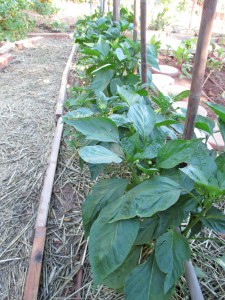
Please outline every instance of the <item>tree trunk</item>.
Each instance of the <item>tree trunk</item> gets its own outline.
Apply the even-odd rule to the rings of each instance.
[[[120,20],[120,0],[113,0],[113,19],[114,23],[118,23]]]
[[[147,22],[146,17],[147,5],[146,0],[141,0],[140,6],[141,28],[141,72],[142,84],[148,83],[147,82],[147,63],[146,46],[146,24]]]
[[[133,32],[133,41],[135,42],[137,41],[138,31],[138,1],[136,0],[134,0],[134,17]]]
[[[209,45],[212,31],[213,22],[215,15],[217,3],[217,0],[211,1],[213,0],[205,0],[203,7],[200,27],[196,52],[193,71],[189,100],[188,103],[187,114],[184,131],[184,139],[191,139],[194,132],[195,121],[199,104],[204,76],[207,58]]]

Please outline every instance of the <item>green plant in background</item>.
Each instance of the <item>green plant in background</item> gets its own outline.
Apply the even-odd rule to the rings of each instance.
[[[160,30],[164,31],[166,28],[170,23],[171,19],[167,14],[169,10],[166,6],[161,12],[159,12],[155,18],[153,18],[149,26],[148,25],[148,29],[155,30]]]
[[[150,45],[154,46],[156,53],[157,57],[158,55],[158,53],[161,47],[161,41],[158,39],[157,39],[155,35],[153,35],[150,40],[149,42],[149,46]]]
[[[175,285],[184,272],[184,261],[189,260],[191,255],[189,238],[193,239],[205,227],[215,231],[225,233],[225,216],[218,208],[225,193],[225,154],[208,149],[202,139],[185,140],[181,139],[185,116],[171,109],[171,100],[160,93],[156,96],[149,97],[148,93],[142,86],[139,74],[132,74],[138,63],[139,45],[128,40],[121,33],[121,23],[116,27],[107,20],[103,23],[109,27],[102,29],[99,22],[89,19],[91,34],[88,36],[82,35],[80,40],[80,50],[87,86],[74,88],[75,98],[67,101],[67,107],[71,110],[62,118],[68,126],[67,130],[68,138],[74,140],[81,159],[81,164],[87,164],[94,179],[110,166],[114,177],[98,181],[92,188],[83,205],[83,223],[86,237],[89,237],[89,256],[95,288],[100,284],[104,284],[119,291],[124,292],[125,300],[159,300],[170,299],[175,289]],[[213,134],[214,122],[199,115],[195,126],[209,136]],[[225,108],[220,105],[207,104],[219,117],[219,127],[225,141]],[[188,96],[182,92],[175,100]],[[153,109],[152,102],[153,100],[160,109]],[[149,48],[152,53],[151,62],[154,62],[153,48]],[[102,34],[96,38],[95,34],[103,29]],[[111,32],[110,39],[106,38],[107,33]],[[85,34],[89,28],[84,28]],[[87,37],[89,42],[84,42]]]
[[[219,71],[221,70],[224,64],[223,58],[224,60],[225,56],[225,53],[223,49],[224,48],[217,48],[215,43],[211,43],[212,50],[209,52],[206,66],[207,68],[208,69],[213,72],[218,70]]]
[[[53,1],[43,0],[32,0],[31,4],[31,8],[37,12],[42,15],[50,15],[54,14],[58,12],[58,8],[51,2]]]
[[[0,40],[8,40],[13,41],[17,39],[23,38],[30,29],[34,26],[34,22],[31,21],[26,13],[22,12],[24,11],[22,10],[28,8],[28,1],[22,0],[7,0],[9,1],[0,0]]]

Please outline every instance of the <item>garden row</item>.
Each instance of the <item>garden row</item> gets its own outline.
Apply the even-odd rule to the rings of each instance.
[[[120,22],[114,24],[110,14],[104,17],[97,15],[83,19],[76,24],[75,41],[79,46],[79,82],[72,90],[72,96],[65,105],[69,111],[62,119],[68,125],[65,134],[68,144],[72,149],[79,148],[80,165],[87,164],[93,179],[102,178],[94,185],[83,206],[83,221],[86,237],[89,237],[89,256],[95,287],[102,283],[125,294],[125,299],[169,299],[174,292],[176,284],[184,272],[184,262],[191,258],[189,239],[193,239],[205,227],[221,233],[225,233],[225,219],[219,208],[225,192],[225,154],[207,149],[207,140],[213,133],[215,125],[214,121],[198,115],[195,126],[206,135],[205,139],[194,138],[190,140],[182,139],[185,117],[185,111],[178,112],[172,108],[172,103],[188,96],[188,91],[183,92],[172,99],[164,95],[154,86],[150,69],[148,69],[147,84],[142,84],[140,76],[140,43],[131,41],[124,33],[132,29],[133,16],[122,8]],[[225,140],[225,107],[208,103],[209,107],[217,114],[219,130]],[[150,66],[158,69],[157,50],[154,45],[147,45],[147,61]],[[111,172],[115,176],[110,178]]]

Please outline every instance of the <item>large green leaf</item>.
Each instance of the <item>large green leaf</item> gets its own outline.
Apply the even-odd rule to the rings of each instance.
[[[96,219],[100,211],[108,204],[116,200],[122,196],[128,183],[127,179],[116,178],[108,179],[102,180],[94,185],[92,188],[92,192],[88,195],[84,203],[83,208],[83,215],[82,213],[83,224],[85,231],[86,236],[88,236],[91,227],[93,223]]]
[[[164,285],[165,275],[159,268],[157,264],[156,259],[154,254],[152,254],[145,263],[135,268],[130,274],[127,278],[125,282],[125,300],[166,300],[171,298],[172,290],[165,294],[163,290]]]
[[[216,152],[214,150],[210,151],[205,144],[201,143],[196,147],[196,149],[193,155],[189,161],[190,164],[197,167],[206,174],[210,175],[210,174],[215,172],[217,168],[215,161],[216,156]]]
[[[173,101],[179,101],[188,97],[189,97],[190,93],[190,90],[185,90],[183,91],[174,97],[173,96]]]
[[[147,63],[151,66],[155,68],[159,69],[159,67],[158,63],[156,59],[157,55],[155,49],[155,47],[151,45],[147,45],[146,53],[147,57]]]
[[[172,140],[168,142],[159,150],[157,160],[157,167],[167,169],[172,168],[179,164],[183,162],[188,162],[192,157],[195,151],[198,146],[202,141],[197,139],[195,140]]]
[[[112,79],[114,74],[114,70],[110,69],[103,69],[99,71],[98,71],[95,76],[90,86],[90,87],[96,94],[100,92],[105,90],[110,83],[111,79]]]
[[[212,208],[207,212],[205,217],[201,219],[202,223],[207,227],[217,232],[225,234],[225,216],[222,212],[215,208]]]
[[[100,164],[117,163],[121,163],[122,161],[122,159],[117,155],[111,151],[106,148],[99,145],[95,145],[97,146],[87,146],[83,147],[79,150],[79,154],[83,160],[89,163],[94,164]]]
[[[124,101],[126,101],[129,106],[136,103],[143,103],[144,100],[143,97],[136,93],[130,90],[128,90],[122,86],[117,86],[117,90],[120,96],[121,96]]]
[[[125,280],[127,276],[138,264],[141,252],[141,247],[134,247],[129,254],[122,265],[112,273],[106,278],[103,280],[103,284],[107,285],[109,287],[114,289],[119,290],[123,289],[124,287]]]
[[[108,117],[119,127],[120,126],[126,125],[130,122],[128,118],[124,115],[120,114],[113,114]]]
[[[174,285],[184,272],[184,261],[190,259],[190,255],[191,253],[187,239],[180,234],[174,230],[171,230],[161,236],[157,239],[156,246],[155,254],[158,266],[162,272],[166,273],[166,276],[164,284],[164,293],[168,292]]]
[[[91,227],[89,241],[89,257],[95,286],[103,282],[103,280],[122,265],[130,252],[136,238],[139,226],[138,220],[128,220],[111,223],[108,222],[110,217],[110,207],[106,206],[102,211],[98,218]]]
[[[105,39],[102,38],[102,36],[100,36],[98,41],[96,45],[92,48],[98,51],[100,53],[105,57],[108,55],[110,48],[109,44],[107,43]]]
[[[111,119],[103,117],[88,117],[86,118],[82,118],[75,120],[65,120],[66,124],[73,126],[75,129],[85,135],[87,139],[95,140],[105,142],[113,142],[118,143],[119,141],[119,135],[118,130],[116,125]]]
[[[91,48],[83,48],[81,51],[81,53],[88,55],[100,57],[100,55],[99,51],[95,50]]]
[[[153,178],[145,181],[129,191],[121,198],[120,205],[115,212],[115,216],[112,216],[112,221],[116,221],[121,220],[128,219],[132,218],[136,216],[143,217],[151,217],[156,213],[165,210],[174,204],[179,198],[181,190],[180,186],[175,182],[165,177],[157,176]]]
[[[129,119],[133,124],[135,128],[142,138],[143,137],[144,139],[149,136],[155,124],[155,114],[153,110],[148,106],[144,104],[137,104],[137,103],[130,106],[129,110],[127,115]]]
[[[169,178],[173,180],[179,184],[185,192],[189,192],[193,190],[194,186],[194,182],[191,178],[181,171],[179,169],[175,168],[170,168],[172,169],[166,169],[162,170],[161,175]]]
[[[199,168],[195,166],[190,165],[186,167],[181,169],[179,169],[183,172],[193,180],[200,185],[204,187],[211,193],[215,196],[223,193],[225,189],[225,178],[224,174],[220,172],[213,173],[207,173],[199,169]]]
[[[218,116],[222,119],[223,122],[225,122],[225,107],[219,104],[214,104],[209,102],[207,103],[206,103],[217,115]]]
[[[211,134],[213,134],[213,130],[215,126],[215,122],[210,119],[200,115],[198,115],[196,119],[195,127],[201,130],[203,130],[208,133]]]
[[[115,51],[115,53],[119,61],[121,61],[125,59],[126,59],[126,55],[124,55],[124,53],[122,49],[121,48],[117,48]]]
[[[196,208],[197,204],[195,200],[187,196],[181,196],[178,202],[177,202],[172,206],[166,210],[161,212],[157,215],[150,218],[144,218],[141,222],[140,220],[139,231],[135,243],[137,245],[149,244],[153,240],[157,238],[164,233],[169,229],[173,229],[180,225],[188,216],[189,213]]]

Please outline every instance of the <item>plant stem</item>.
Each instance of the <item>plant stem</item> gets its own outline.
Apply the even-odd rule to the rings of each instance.
[[[194,220],[190,222],[182,233],[182,234],[186,236],[191,228],[199,222],[201,218],[205,215],[208,210],[210,209],[211,205],[209,207],[205,207],[202,211]]]

